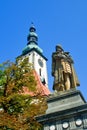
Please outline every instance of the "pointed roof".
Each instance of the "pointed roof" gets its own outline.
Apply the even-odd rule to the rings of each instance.
[[[37,90],[36,93],[30,92],[29,89],[27,87],[23,87],[23,92],[21,92],[21,94],[28,94],[32,96],[36,96],[38,94],[42,95],[42,96],[49,96],[51,93],[47,87],[47,86],[42,84],[40,77],[34,69],[33,73],[35,77],[35,79],[37,83],[36,89],[37,88],[36,90]],[[36,95],[35,94],[36,94]]]
[[[38,53],[42,55],[43,51],[38,45],[38,36],[36,32],[36,28],[35,28],[34,24],[32,24],[29,30],[29,33],[27,37],[27,42],[28,40],[27,46],[23,49],[22,54],[23,55],[27,54],[29,52],[33,49],[37,51]]]

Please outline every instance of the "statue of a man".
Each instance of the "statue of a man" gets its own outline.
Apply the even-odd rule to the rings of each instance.
[[[63,48],[59,45],[57,45],[56,48],[56,53],[55,51],[52,55],[52,76],[54,76],[54,80],[53,89],[59,91],[69,90],[73,88],[77,88],[75,87],[80,85],[80,84],[77,77],[74,69],[73,64],[74,63],[73,60],[69,54],[69,52],[64,52]]]

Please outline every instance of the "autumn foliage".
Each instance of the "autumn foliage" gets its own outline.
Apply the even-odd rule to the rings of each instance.
[[[47,108],[46,100],[39,92],[37,93],[36,89],[37,83],[33,74],[33,69],[32,65],[28,63],[28,59],[24,59],[23,61],[19,60],[18,59],[17,63],[13,63],[8,61],[0,65],[0,130],[39,130],[41,129],[41,125],[35,120],[35,116],[39,115],[40,114],[44,114]],[[32,96],[29,94],[25,94],[23,90],[24,87],[28,87],[26,88],[30,91],[28,92],[33,92],[33,96]]]

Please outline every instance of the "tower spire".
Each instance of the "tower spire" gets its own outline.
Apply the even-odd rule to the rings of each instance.
[[[30,44],[34,43],[34,44],[38,45],[37,40],[38,42],[38,37],[36,33],[36,29],[33,23],[34,22],[31,22],[31,26],[29,30],[29,33],[27,39],[28,42],[27,45]]]
[[[29,29],[29,33],[27,37],[27,42],[28,40],[27,45],[23,50],[22,53],[23,55],[29,52],[33,49],[35,49],[38,53],[42,54],[43,52],[43,51],[38,45],[38,36],[36,32],[36,29],[33,23],[32,21],[30,28]]]

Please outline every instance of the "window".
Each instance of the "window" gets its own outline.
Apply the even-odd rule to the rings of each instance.
[[[41,77],[41,67],[39,70],[39,74]]]

